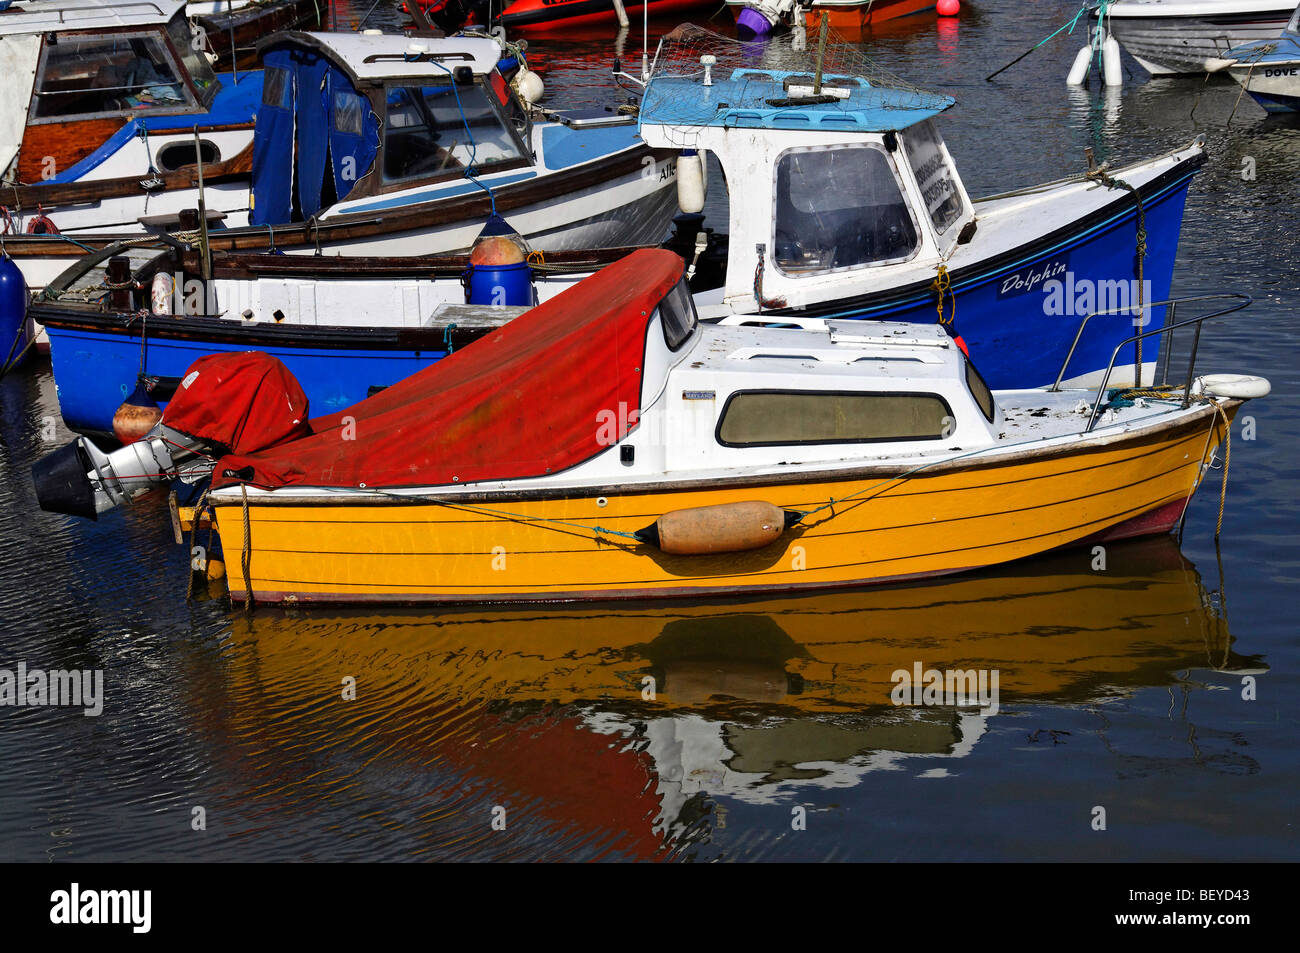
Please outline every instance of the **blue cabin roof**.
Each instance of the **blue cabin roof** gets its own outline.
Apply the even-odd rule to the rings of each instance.
[[[757,129],[810,130],[869,133],[903,130],[939,114],[955,104],[953,97],[910,89],[873,84],[863,77],[826,74],[822,85],[849,90],[847,98],[801,100],[791,98],[786,85],[812,86],[810,73],[785,71],[737,68],[728,76],[716,75],[711,85],[704,85],[702,75],[652,77],[645,92],[640,113],[640,123],[673,126],[704,126]]]

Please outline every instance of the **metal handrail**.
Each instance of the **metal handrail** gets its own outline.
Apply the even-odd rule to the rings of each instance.
[[[1250,296],[1232,293],[1215,294],[1174,298],[1099,311],[1089,312],[1082,320],[1054,383],[1048,392],[1059,392],[1062,381],[1088,322],[1094,317],[1129,313],[1166,306],[1170,306],[1168,314],[1173,315],[1174,306],[1212,300],[1246,298],[1245,302],[1227,311],[1218,312],[1204,317],[1214,317],[1244,308],[1253,301]],[[1127,339],[1120,346],[1131,343],[1154,332],[1149,332]],[[1183,325],[1178,324],[1167,324],[1163,327],[1172,329]],[[1134,381],[1140,386],[1142,380],[1137,376]]]
[[[1234,305],[1192,318],[1135,335],[1119,343],[1114,349],[1105,373],[1099,385],[1097,394],[1084,433],[1091,433],[1100,414],[1101,407],[1106,395],[1108,383],[1117,357],[1122,348],[1143,338],[1165,334],[1182,327],[1195,326],[1195,332],[1188,360],[1186,377],[1183,388],[1182,408],[1190,405],[1190,394],[1202,323],[1207,320],[1229,314],[1243,309],[1252,303],[1253,299],[1250,295],[1238,293],[1219,294],[1176,299],[1143,306],[1148,307],[1197,301],[1235,299]],[[1116,309],[1113,313],[1137,310],[1135,306],[1127,309]],[[1109,312],[1097,312],[1104,315]]]

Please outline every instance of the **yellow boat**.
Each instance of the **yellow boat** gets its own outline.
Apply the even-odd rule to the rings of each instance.
[[[206,502],[230,564],[230,595],[262,602],[502,602],[710,596],[847,587],[936,576],[1004,563],[1072,545],[1168,531],[1179,523],[1243,399],[1268,393],[1267,381],[1226,375],[1191,379],[1179,390],[1149,388],[1123,394],[1047,389],[991,393],[957,342],[941,326],[811,320],[796,328],[699,324],[676,255],[647,249],[629,256],[449,357],[340,414],[302,424],[303,408],[264,382],[276,376],[253,355],[223,355],[194,364],[195,393],[236,374],[255,377],[261,389],[246,401],[192,395],[196,413],[177,395],[150,450],[132,451],[143,474],[177,469],[166,448],[207,433],[208,443],[236,444],[211,437],[213,416],[251,450],[219,456]],[[103,460],[92,475],[97,505],[137,485]],[[269,447],[253,437],[259,426],[275,436]]]

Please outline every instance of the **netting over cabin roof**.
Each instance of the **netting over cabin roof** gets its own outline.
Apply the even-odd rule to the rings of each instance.
[[[954,102],[951,97],[923,90],[876,66],[863,52],[829,28],[821,56],[822,96],[808,97],[819,63],[819,28],[810,28],[802,46],[796,34],[744,42],[686,23],[664,37],[658,46],[641,110],[641,122],[677,127],[706,126],[793,129],[836,129],[844,131],[873,132],[903,129],[948,109]],[[702,57],[714,56],[706,85]]]

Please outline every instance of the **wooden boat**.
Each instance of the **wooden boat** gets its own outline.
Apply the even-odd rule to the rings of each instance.
[[[1230,49],[1224,56],[1226,71],[1267,111],[1273,113],[1291,113],[1300,111],[1300,6],[1297,7],[1284,31],[1272,40],[1259,41]]]
[[[637,136],[633,117],[606,112],[600,121],[561,115],[537,121],[500,72],[505,49],[497,39],[481,36],[407,38],[394,35],[284,33],[261,45],[267,83],[259,98],[249,176],[222,201],[211,195],[207,210],[225,215],[207,232],[210,249],[275,250],[291,254],[415,255],[467,250],[494,209],[505,216],[538,249],[546,251],[655,242],[666,233],[672,215],[672,153],[647,148]],[[155,235],[124,220],[125,234],[63,227],[64,235],[26,236],[5,246],[36,290],[87,253],[125,238],[146,241]],[[329,83],[329,99],[294,93]],[[180,224],[177,215],[157,231]]]
[[[1227,50],[1248,43],[1275,39],[1285,27],[1294,9],[1292,0],[1115,0],[1106,5],[1106,26],[1120,44],[1149,72],[1156,76],[1207,72],[1220,68]]]
[[[261,355],[219,355],[196,362],[153,435],[108,457],[82,439],[37,466],[42,507],[91,516],[186,469],[212,469],[208,506],[228,557],[248,570],[230,583],[233,597],[268,602],[513,602],[715,595],[841,587],[943,575],[1031,556],[1069,545],[1165,532],[1178,523],[1242,399],[1269,391],[1263,380],[1202,378],[1180,393],[1138,392],[1133,399],[1076,390],[1041,389],[993,394],[942,327],[830,321],[798,330],[698,324],[677,255],[646,249],[629,256],[434,365],[338,414],[308,421],[307,400],[280,363]]]
[[[261,73],[216,74],[196,45],[182,0],[146,0],[110,5],[91,0],[58,0],[0,10],[0,63],[17,79],[0,106],[0,212],[4,233],[51,239],[53,233],[118,232],[144,229],[141,222],[176,223],[181,209],[198,207],[196,160],[203,160],[209,211],[215,220],[247,208],[248,183],[253,161],[254,117],[262,94]],[[32,269],[30,255],[13,250],[31,286],[39,287],[67,263]]]
[[[232,63],[239,68],[250,68],[257,64],[257,44],[265,37],[274,33],[292,30],[310,31],[328,29],[330,0],[187,0],[186,13],[204,32],[208,47],[218,56],[218,64],[229,68]]]

